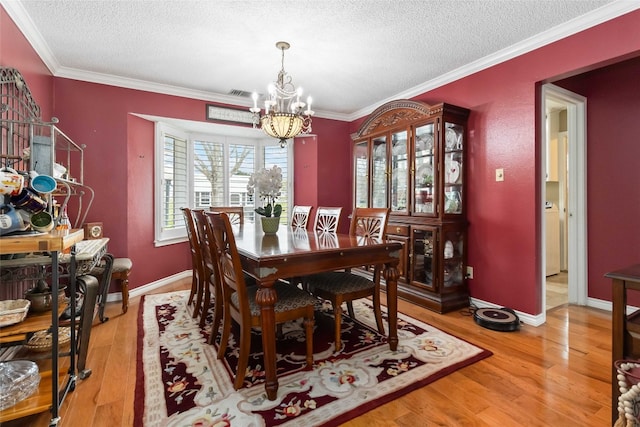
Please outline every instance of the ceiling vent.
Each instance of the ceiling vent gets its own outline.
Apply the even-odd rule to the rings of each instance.
[[[252,93],[250,92],[245,91],[241,90],[233,89],[229,91],[229,95],[240,97],[249,98],[251,98]]]

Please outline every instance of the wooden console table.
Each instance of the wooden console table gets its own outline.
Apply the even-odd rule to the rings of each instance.
[[[617,377],[617,372],[613,364],[617,360],[629,358],[640,358],[640,309],[627,316],[626,314],[628,290],[640,291],[640,263],[632,266],[605,274],[605,277],[612,279],[612,301],[613,305],[612,316],[612,374],[611,378],[612,388],[612,419],[613,423],[618,417],[618,399],[620,394]]]

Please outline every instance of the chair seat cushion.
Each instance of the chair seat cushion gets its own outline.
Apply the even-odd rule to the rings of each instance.
[[[127,258],[115,258],[112,265],[112,276],[116,276],[121,273],[126,272],[131,270],[132,266],[132,261]],[[88,273],[93,276],[100,277],[104,274],[105,268],[99,264]]]
[[[274,288],[277,294],[277,300],[274,306],[274,312],[283,312],[315,304],[316,298],[310,294],[292,285],[281,282],[276,282]],[[249,300],[250,309],[253,316],[259,316],[261,312],[261,306],[256,303],[255,298],[259,286],[248,286],[247,289]],[[234,305],[238,305],[238,297],[236,292],[231,297]]]
[[[376,286],[373,281],[357,274],[346,272],[327,272],[310,275],[304,278],[305,283],[308,285],[311,292],[318,291],[323,291],[335,294],[356,292],[368,289],[372,289]]]
[[[128,258],[115,258],[113,263],[112,272],[120,272],[124,271],[131,270],[132,266],[132,261]]]

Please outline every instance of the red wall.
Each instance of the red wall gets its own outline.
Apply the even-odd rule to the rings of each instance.
[[[640,110],[640,58],[635,58],[572,78],[554,83],[587,97],[587,161],[588,165],[587,186],[589,261],[588,281],[589,287],[589,296],[600,299],[611,300],[611,280],[603,277],[605,273],[640,262],[640,233],[638,224],[640,217],[640,168],[638,164],[640,157],[640,122],[637,117]],[[636,296],[633,305],[640,305],[640,299]]]
[[[0,6],[0,66],[14,68],[19,70],[26,82],[34,100],[41,107],[41,118],[46,121],[50,121],[53,114],[53,77],[43,62],[16,26],[12,19],[8,16],[3,7]]]
[[[539,215],[540,149],[538,112],[536,83],[558,76],[592,69],[594,64],[607,62],[614,58],[640,52],[640,10],[611,22],[606,23],[421,96],[422,101],[445,100],[471,109],[470,128],[471,160],[469,165],[471,184],[468,201],[470,225],[469,246],[469,265],[474,266],[474,279],[470,281],[471,295],[477,298],[533,314],[541,313],[542,308],[541,293],[539,287],[542,275],[539,265],[541,219]],[[597,223],[589,220],[589,278],[594,280],[592,248],[598,243],[591,237],[611,228],[611,223],[601,222]],[[597,281],[588,283],[589,296],[610,300],[610,283],[602,278],[600,273]],[[604,271],[618,267],[620,263],[619,253],[608,248],[610,252],[600,251],[599,265],[608,265]],[[620,229],[637,230],[638,221],[637,217],[616,224]],[[495,169],[503,167],[505,172],[505,182],[495,182]],[[601,131],[606,133],[612,124],[599,121]],[[600,88],[600,93],[607,94],[610,85],[606,84]],[[637,117],[637,110],[629,109],[626,114]],[[588,176],[596,164],[589,163]],[[635,67],[636,76],[640,75],[640,69]],[[590,124],[589,131],[599,123]]]
[[[318,165],[316,160],[318,156],[318,144],[316,136],[294,138],[294,172],[295,176],[294,183],[294,195],[295,199],[294,204],[297,205],[318,206]],[[311,215],[315,215],[315,210],[312,210]]]
[[[430,103],[444,101],[471,109],[469,132],[469,264],[474,267],[474,278],[470,283],[471,296],[535,315],[541,311],[539,255],[541,221],[538,206],[540,177],[537,104],[539,96],[536,87],[541,82],[579,74],[626,56],[640,53],[640,11],[636,11],[522,56],[421,95],[415,99]],[[155,249],[153,245],[152,193],[153,143],[149,124],[128,114],[132,112],[198,120],[204,115],[204,102],[57,78],[54,87],[55,98],[54,113],[61,118],[61,126],[72,138],[87,145],[85,181],[96,190],[96,201],[87,221],[104,221],[106,233],[113,239],[110,248],[117,255],[131,257],[138,268],[134,268],[131,286],[136,287],[191,267],[185,244]],[[594,179],[598,175],[591,168],[603,167],[609,170],[615,162],[616,172],[623,175],[628,163],[637,159],[637,151],[621,146],[632,142],[616,140],[593,154],[589,146],[589,158],[605,156],[596,162],[589,162],[589,295],[610,300],[609,283],[601,277],[602,272],[623,266],[639,245],[629,242],[627,247],[611,240],[637,232],[638,220],[636,205],[617,214],[615,222],[605,220],[606,212],[591,213],[595,204],[604,199],[610,207],[622,197],[623,191],[608,195]],[[317,141],[315,150],[309,149],[309,157],[296,157],[296,175],[305,173],[304,164],[312,164],[316,155],[316,199],[319,204],[341,205],[351,211],[351,145],[349,136],[362,120],[348,124],[315,118],[313,126]],[[637,120],[637,108],[620,111],[609,117],[605,106],[611,82],[601,78],[589,83],[602,85],[587,95],[602,99],[603,120],[592,122],[591,97],[589,101],[589,142],[597,135],[610,135],[613,123]],[[20,69],[32,61],[15,52],[10,58],[0,57]],[[624,175],[619,188],[637,189],[637,175]],[[495,168],[505,168],[505,182],[495,182]],[[603,250],[595,250],[602,243],[596,239],[604,239]],[[637,67],[629,73],[639,75]],[[7,15],[0,11],[4,24]]]
[[[611,21],[413,98],[431,104],[443,101],[468,108],[472,111],[469,120],[469,150],[468,171],[469,265],[474,266],[474,279],[469,282],[471,295],[476,298],[537,315],[542,309],[540,286],[542,276],[539,265],[541,219],[539,213],[540,153],[538,111],[539,95],[536,88],[540,82],[553,80],[560,76],[576,75],[622,58],[640,54],[640,10]],[[605,235],[613,228],[638,235],[638,217],[624,214],[616,223],[589,220],[589,295],[610,301],[610,282],[602,278],[603,273],[638,260],[638,246],[621,257],[620,244],[615,250],[611,250],[615,243],[608,240],[607,249],[595,252],[594,246],[599,244],[593,237]],[[599,124],[601,133],[609,134],[614,121],[610,120],[590,123],[589,132]],[[623,112],[618,108],[615,112],[626,116],[629,121],[637,120],[637,109],[630,108]],[[624,157],[628,152],[617,139],[617,146],[609,145],[610,150],[622,150],[615,156]],[[602,79],[597,93],[607,96],[610,84]],[[505,182],[495,182],[495,168],[504,168]],[[626,82],[637,85],[640,69],[636,67],[629,72],[636,75]],[[364,118],[351,123],[351,132],[356,131]],[[636,161],[637,157],[627,156],[625,162]],[[597,163],[589,162],[589,175]],[[626,139],[625,144],[637,143],[637,136],[635,141]],[[631,180],[637,191],[638,180]],[[594,260],[593,253],[598,253],[598,261]],[[636,236],[630,243],[638,242]]]
[[[132,259],[136,267],[132,272],[132,287],[151,282],[190,268],[190,261],[187,243],[156,248],[153,243],[154,235],[153,208],[153,187],[154,129],[151,123],[130,114],[136,113],[203,121],[206,101],[202,101],[58,78],[55,82],[56,106],[61,125],[69,136],[87,145],[85,152],[85,181],[96,190],[96,198],[86,221],[104,221],[106,235],[110,237],[109,250],[116,256],[126,256]],[[326,139],[322,129],[332,129],[333,121],[315,118],[314,129],[321,148],[315,153],[309,153],[309,162],[316,162],[316,156],[324,151],[333,152],[346,151],[332,163],[343,173],[334,173],[330,176],[317,175],[317,179],[327,183],[334,189],[343,176],[349,176],[348,145],[330,133]],[[318,193],[316,200],[323,203],[339,203],[340,197],[327,198]]]
[[[314,138],[306,138],[306,144],[302,145],[301,138],[296,139],[294,155],[295,173],[295,203],[302,205],[308,204],[315,207],[322,206],[343,206],[339,227],[340,232],[349,232],[349,215],[352,209],[351,194],[351,142],[348,123],[332,120],[324,120],[314,119],[313,126],[313,133],[318,135]],[[311,211],[312,218],[315,218],[315,210]],[[311,185],[307,186],[308,181]]]

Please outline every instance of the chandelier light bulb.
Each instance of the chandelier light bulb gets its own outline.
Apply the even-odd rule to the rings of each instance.
[[[256,111],[254,110],[257,110],[258,113],[260,110],[257,106],[258,94],[255,92],[252,93],[253,106],[250,110],[250,111],[255,113]]]

